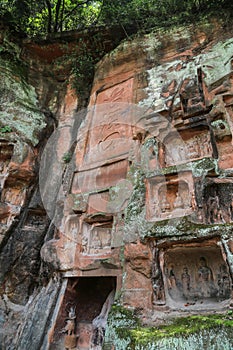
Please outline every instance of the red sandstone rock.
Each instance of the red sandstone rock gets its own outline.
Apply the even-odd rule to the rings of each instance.
[[[85,277],[90,278],[111,276],[117,280],[116,287],[121,293],[122,305],[147,313],[157,309],[163,312],[164,305],[172,310],[214,310],[230,304],[232,285],[231,261],[233,252],[230,226],[233,220],[232,181],[233,158],[232,153],[233,114],[232,109],[232,50],[227,51],[232,43],[226,41],[219,54],[215,36],[203,28],[185,33],[167,34],[160,38],[154,34],[130,41],[103,58],[97,66],[88,109],[84,122],[78,132],[74,154],[75,167],[64,163],[62,179],[67,189],[67,197],[63,200],[62,196],[58,198],[61,220],[53,239],[45,243],[41,251],[42,258],[70,280],[78,280],[63,293],[71,295],[70,300],[75,301],[75,283]],[[7,203],[11,197],[11,207],[25,204],[26,194],[21,187],[14,186],[15,179],[26,178],[27,185],[34,176],[34,152],[30,148],[21,162],[17,156],[10,160],[10,151],[1,155],[4,161],[9,161],[10,174],[2,193],[2,199]],[[60,161],[73,142],[72,133],[78,100],[69,85],[58,110],[60,133],[55,149],[56,155]],[[87,326],[80,334],[78,345],[88,348],[90,340]],[[47,53],[35,46],[31,49],[49,61],[53,45]],[[8,207],[3,204],[0,214],[7,220]],[[57,47],[51,59],[62,54],[61,49]],[[232,35],[228,33],[221,37],[223,41]],[[70,178],[66,179],[67,169],[71,169]],[[223,250],[227,235],[228,244]],[[137,108],[129,108],[135,104]]]

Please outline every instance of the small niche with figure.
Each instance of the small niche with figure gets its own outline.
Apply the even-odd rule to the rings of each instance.
[[[198,67],[196,74],[193,78],[185,78],[182,82],[181,87],[180,85],[179,91],[181,106],[183,114],[183,120],[190,118],[190,119],[197,116],[202,116],[208,113],[211,109],[211,104],[209,106],[206,86],[204,80],[204,75],[201,67]]]
[[[224,223],[229,223],[233,221],[233,184],[231,179],[225,179],[225,182],[219,183],[218,179],[211,179],[207,180],[207,184],[204,189],[203,194],[203,205],[205,216],[205,220],[207,224]]]
[[[111,240],[112,222],[110,222],[103,225],[92,225],[91,229],[90,230],[90,240],[88,246],[88,254],[92,255],[93,254],[103,254],[110,253],[111,251]]]
[[[203,303],[203,308],[216,304],[220,307],[222,301],[230,300],[231,294],[231,279],[228,267],[222,256],[221,248],[217,245],[201,246],[194,242],[193,247],[191,244],[184,247],[180,246],[169,249],[164,253],[164,259],[160,261],[164,261],[163,268],[162,266],[166,299],[171,306],[178,306],[183,307],[192,306],[195,308],[200,308]]]
[[[111,220],[107,222],[94,222],[90,224],[85,222],[81,223],[82,230],[78,234],[78,241],[80,245],[80,252],[85,255],[89,255],[94,257],[96,255],[100,256],[101,255],[111,254],[112,231],[113,221]]]
[[[104,339],[105,330],[107,322],[107,317],[114,300],[116,285],[116,277],[76,277],[74,278],[69,278],[67,282],[67,286],[56,318],[53,332],[53,336],[51,339],[50,350],[71,350],[69,349],[78,350],[101,349]]]
[[[33,209],[29,209],[27,212],[27,214],[23,225],[23,229],[26,230],[34,230],[32,229],[40,230],[44,230],[45,228],[48,224],[48,220],[45,214],[45,212],[40,209],[39,210]]]
[[[181,217],[185,215],[190,215],[195,210],[196,206],[193,178],[191,172],[183,172],[176,175],[157,176],[147,179],[147,219],[151,221],[157,221],[171,218],[176,217]]]

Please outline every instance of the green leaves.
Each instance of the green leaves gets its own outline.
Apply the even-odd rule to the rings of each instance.
[[[0,6],[0,17],[6,17],[6,21],[17,29],[22,31],[31,36],[41,34],[45,34],[53,32],[60,32],[69,30],[82,29],[95,23],[98,17],[102,5],[102,1],[86,0],[8,0],[4,0]]]
[[[30,36],[72,30],[82,30],[87,27],[99,25],[120,25],[127,29],[127,26],[133,26],[136,31],[148,31],[155,27],[162,27],[193,22],[203,17],[214,14],[219,15],[224,14],[230,17],[233,12],[233,1],[225,0],[136,0],[36,0],[2,0],[0,7],[0,16],[8,23]]]
[[[2,127],[1,126],[0,131],[2,133],[7,133],[12,132],[12,130],[10,126],[7,125]]]

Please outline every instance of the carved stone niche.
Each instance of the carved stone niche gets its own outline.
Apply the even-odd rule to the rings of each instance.
[[[90,230],[88,243],[87,246],[87,252],[89,255],[104,254],[109,254],[111,251],[111,238],[112,222],[108,223],[104,225],[98,226],[93,225]]]
[[[201,131],[199,130],[190,129],[182,132],[175,132],[170,134],[164,139],[163,144],[163,152],[160,152],[164,159],[159,160],[161,164],[165,164],[165,166],[171,166],[180,164],[185,163],[196,160],[206,157],[212,157],[213,151],[212,145],[211,143],[210,134],[208,130]]]
[[[229,223],[233,221],[233,181],[231,178],[219,179],[210,178],[206,180],[206,185],[203,192],[203,205],[205,221],[207,224],[224,223]]]
[[[90,126],[88,132],[87,145],[83,162],[81,169],[84,170],[92,168],[95,166],[109,163],[110,160],[114,161],[126,158],[130,150],[132,142],[133,135],[131,117],[131,112],[129,107],[132,100],[133,89],[133,78],[104,90],[98,92],[95,105],[95,108],[90,116],[91,120]]]
[[[146,200],[147,220],[152,221],[159,221],[172,218],[179,217],[192,214],[196,208],[196,204],[193,179],[191,172],[187,171],[175,175],[157,176],[151,177],[146,180],[146,187],[147,191]]]
[[[105,223],[96,222],[90,225],[85,222],[82,225],[82,230],[80,233],[79,239],[81,248],[81,253],[85,255],[101,255],[110,254],[111,252],[112,229],[112,223],[114,222],[110,221]]]
[[[26,216],[25,220],[23,224],[23,230],[25,230],[29,231],[34,229],[35,230],[43,231],[46,227],[48,224],[48,219],[44,212],[40,210],[33,209],[29,209]]]
[[[196,243],[179,246],[175,246],[164,251],[160,256],[160,260],[162,263],[162,268],[166,299],[166,303],[173,308],[188,307],[196,309],[220,308],[226,306],[226,301],[230,301],[232,290],[232,283],[231,278],[227,264],[223,257],[221,247],[215,243]]]
[[[206,94],[207,94],[207,90],[205,85],[203,73],[200,66],[197,70],[196,76],[192,78],[188,78],[184,79],[181,86],[179,90],[181,105],[183,113],[183,118],[185,119],[205,114],[209,112],[212,106],[209,107]]]
[[[217,148],[218,150],[218,164],[221,169],[224,169],[233,168],[233,155],[232,136],[232,132],[227,122],[223,119],[217,119],[219,120],[215,120],[212,124],[213,131],[215,136]]]
[[[72,277],[65,281],[66,285],[63,284],[63,293],[60,293],[53,317],[53,324],[50,330],[50,335],[49,339],[50,343],[48,348],[51,350],[66,349],[72,349],[87,350],[93,347],[93,340],[95,328],[92,321],[98,316],[99,316],[102,309],[110,292],[116,289],[116,277]],[[101,348],[101,342],[98,347]]]

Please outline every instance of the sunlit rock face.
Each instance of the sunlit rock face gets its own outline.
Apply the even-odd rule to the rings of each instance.
[[[48,140],[41,156],[39,174],[39,191],[32,191],[30,186],[35,183],[36,144],[45,122],[44,115],[34,111],[36,122],[23,132],[9,123],[10,131],[3,131],[4,137],[0,140],[2,168],[2,199],[0,214],[5,230],[2,234],[4,241],[7,230],[13,227],[15,218],[20,217],[21,208],[28,202],[28,208],[13,239],[12,246],[6,245],[4,257],[14,248],[22,251],[20,235],[32,235],[30,251],[35,248],[35,261],[39,261],[55,275],[27,301],[31,292],[23,288],[28,282],[15,289],[14,278],[4,280],[3,305],[14,308],[16,304],[23,304],[19,331],[12,348],[25,349],[29,348],[72,349],[100,349],[103,343],[108,314],[115,296],[119,305],[134,311],[143,323],[157,324],[157,313],[163,318],[180,314],[225,311],[231,306],[233,266],[232,229],[233,215],[233,166],[232,145],[233,111],[232,60],[233,40],[230,29],[223,30],[219,24],[213,23],[145,35],[123,43],[98,62],[87,109],[80,111],[80,97],[76,95],[69,84],[66,89],[60,84],[62,99],[54,92],[46,103],[43,79],[36,86],[35,77],[30,75],[42,104],[53,112],[58,127]],[[116,350],[128,348],[117,343],[117,335],[107,327],[106,342]],[[43,326],[35,332],[32,325],[37,322]],[[42,299],[48,310],[43,314]],[[184,340],[176,339],[172,344],[179,344]],[[20,146],[25,151],[16,153]],[[48,229],[48,219],[53,222]],[[50,293],[52,300],[46,300]],[[36,234],[39,241],[34,243]],[[50,59],[46,64],[48,70]]]

